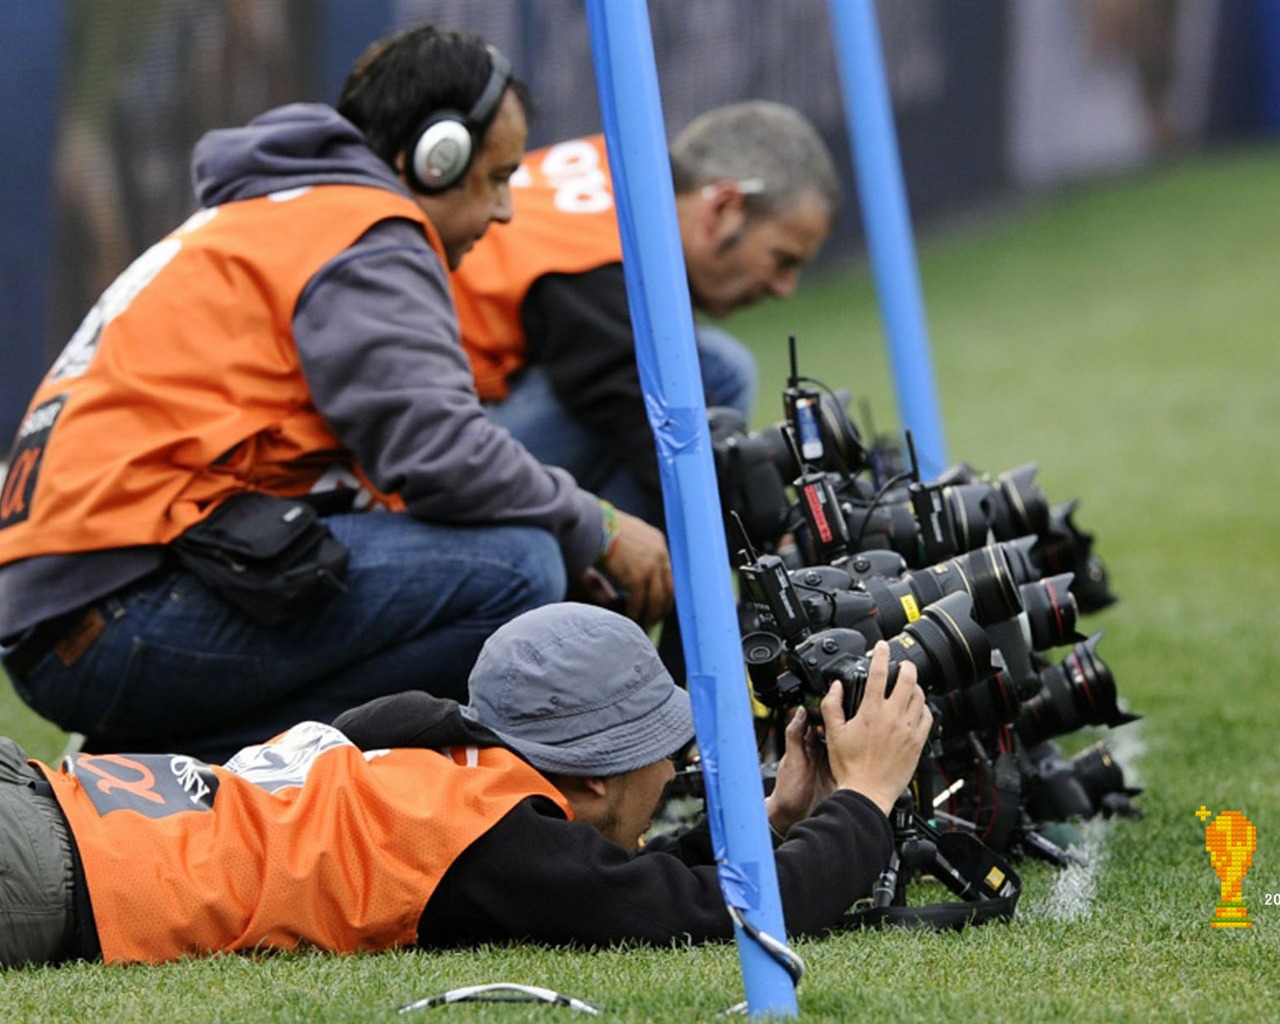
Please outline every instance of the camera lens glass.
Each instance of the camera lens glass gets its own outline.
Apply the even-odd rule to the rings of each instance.
[[[1022,585],[1019,589],[1023,607],[1027,615],[1032,650],[1041,651],[1063,645],[1078,638],[1075,631],[1077,610],[1075,599],[1069,588],[1073,577],[1069,573]]]
[[[1097,633],[1072,647],[1060,663],[1040,672],[1041,688],[1038,694],[1025,703],[1016,723],[1017,732],[1025,744],[1032,747],[1040,742],[1075,730],[1085,725],[1103,724],[1117,726],[1137,719],[1119,708],[1117,691],[1113,674],[1095,649],[1103,634]]]

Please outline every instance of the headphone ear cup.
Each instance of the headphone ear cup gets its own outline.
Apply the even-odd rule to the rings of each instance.
[[[461,114],[451,111],[441,111],[434,115],[418,134],[417,140],[407,155],[407,176],[415,189],[425,194],[434,194],[447,190],[462,179],[472,162],[474,143],[472,135]]]

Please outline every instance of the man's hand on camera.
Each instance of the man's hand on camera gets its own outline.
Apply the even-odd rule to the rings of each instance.
[[[766,801],[766,812],[771,828],[784,837],[791,826],[809,816],[817,804],[834,790],[835,786],[827,766],[825,753],[816,729],[811,725],[808,713],[803,708],[796,708],[786,726],[784,754],[778,765],[774,788]]]
[[[917,681],[915,666],[909,662],[901,663],[892,693],[885,697],[889,660],[889,646],[881,640],[875,645],[863,698],[854,716],[846,721],[843,708],[844,698],[842,683],[835,682],[821,702],[830,767],[837,786],[861,792],[875,803],[887,814],[910,781],[934,720]]]
[[[670,560],[665,536],[661,531],[635,516],[617,510],[618,537],[602,567],[626,595],[626,615],[647,628],[663,620],[671,610],[674,593]]]

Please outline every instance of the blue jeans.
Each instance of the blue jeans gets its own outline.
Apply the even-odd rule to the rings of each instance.
[[[379,696],[415,688],[465,701],[467,677],[485,639],[504,623],[525,611],[563,598],[566,582],[561,553],[550,533],[530,527],[466,527],[424,523],[407,515],[374,512],[329,517],[326,522],[351,552],[344,593],[335,595],[309,616],[275,626],[261,626],[212,593],[185,569],[167,570],[96,604],[106,628],[70,667],[51,651],[20,679],[12,679],[16,692],[36,711],[68,731],[84,732],[88,751],[179,751],[219,763],[243,745],[260,742],[303,719],[329,721],[341,711]]]
[[[661,521],[661,506],[632,477],[617,454],[615,442],[596,433],[561,402],[555,394],[545,371],[534,363],[514,378],[509,396],[501,402],[486,404],[486,412],[495,423],[504,427],[542,463],[566,468],[582,487],[610,501],[619,508],[656,524]],[[751,418],[758,385],[758,372],[753,354],[740,341],[718,328],[700,324],[696,330],[699,361],[707,406],[731,406]]]

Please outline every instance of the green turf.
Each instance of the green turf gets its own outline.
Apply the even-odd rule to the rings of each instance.
[[[798,995],[805,1019],[831,1021],[1255,1021],[1280,1013],[1280,906],[1267,905],[1264,894],[1280,892],[1280,613],[1280,541],[1276,534],[1280,455],[1280,151],[1269,148],[1186,160],[1150,174],[1067,192],[975,227],[934,234],[920,244],[925,300],[950,456],[991,472],[1038,460],[1039,482],[1054,501],[1080,497],[1079,524],[1094,532],[1122,602],[1084,625],[1107,630],[1100,649],[1141,723],[1114,732],[1144,787],[1145,818],[1104,827],[1089,900],[1067,901],[1061,873],[1040,862],[1023,863],[1024,895],[1014,922],[952,934],[895,931],[844,935],[799,945],[810,967]],[[551,985],[596,1004],[617,1021],[707,1020],[742,996],[735,948],[575,953],[501,948],[439,955],[233,957],[154,969],[106,969],[92,964],[10,974],[3,979],[5,1020],[316,1022],[396,1019],[395,1005],[451,986],[501,980]],[[869,398],[882,430],[893,426],[893,403],[874,291],[865,269],[810,277],[796,300],[739,315],[729,326],[756,346],[764,366],[761,423],[778,412],[787,332],[798,334],[802,371]],[[1243,810],[1257,826],[1258,850],[1244,885],[1252,930],[1210,930],[1218,892],[1196,808]],[[476,1021],[564,1020],[569,1010],[492,1005],[424,1011],[413,1018]],[[57,753],[62,738],[4,694],[0,725],[46,758]]]

